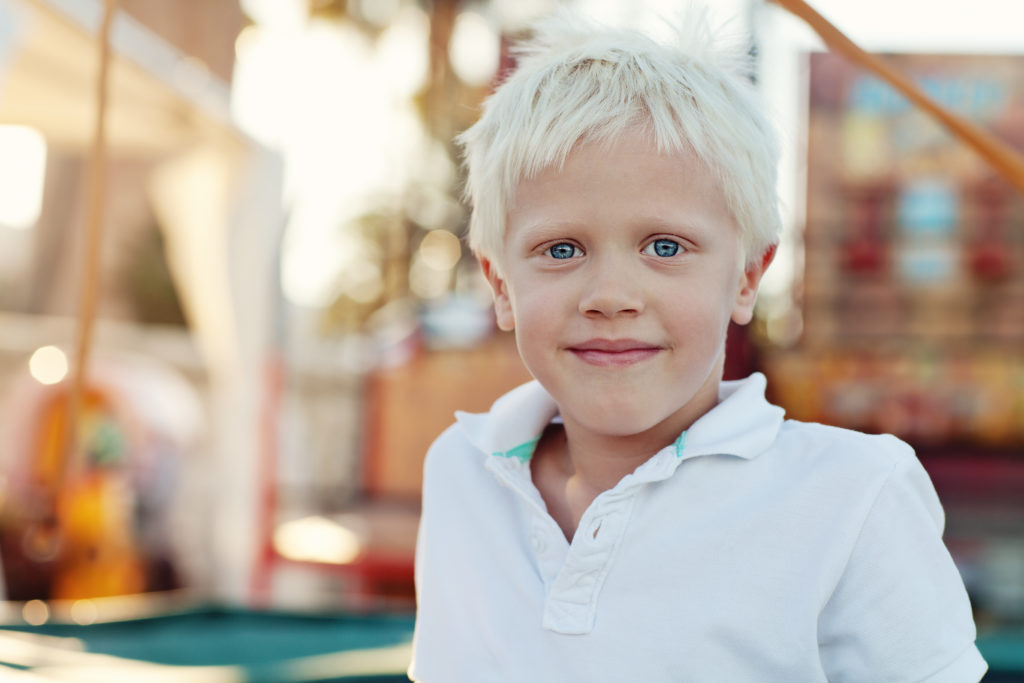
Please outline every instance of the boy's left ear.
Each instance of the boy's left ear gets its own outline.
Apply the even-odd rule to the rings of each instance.
[[[761,257],[748,264],[740,277],[739,288],[732,316],[733,322],[742,325],[748,324],[752,318],[759,284],[764,273],[773,260],[777,249],[777,245],[771,245],[764,252]]]

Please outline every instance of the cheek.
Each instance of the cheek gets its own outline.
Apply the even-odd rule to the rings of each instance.
[[[723,276],[718,284],[718,295],[714,298],[718,303],[717,307],[721,314],[723,324],[727,326],[732,317],[739,298],[740,286],[740,279],[742,272],[741,268],[735,266],[730,269],[723,269]]]
[[[733,301],[728,295],[730,291],[719,290],[712,292],[691,291],[676,298],[670,310],[666,310],[662,316],[665,325],[672,329],[672,336],[692,346],[706,348],[711,348],[723,343],[733,309]]]
[[[553,302],[541,296],[535,296],[531,295],[513,300],[513,310],[516,323],[517,335],[524,338],[519,342],[528,344],[538,336],[543,335],[553,328],[553,321],[557,320],[559,316],[555,315]]]
[[[517,321],[520,325],[529,322],[542,324],[553,316],[555,312],[567,305],[567,293],[562,289],[545,285],[535,280],[530,282],[521,283],[510,292],[510,299]]]
[[[562,341],[565,320],[568,320],[566,313],[558,308],[559,300],[550,292],[531,289],[527,291],[519,291],[512,301],[516,324],[516,343],[523,361],[534,375],[541,367],[537,365]]]

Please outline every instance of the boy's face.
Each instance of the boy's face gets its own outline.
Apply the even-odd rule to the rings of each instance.
[[[571,153],[562,169],[551,168],[519,184],[508,218],[503,253],[498,264],[483,259],[484,271],[494,291],[498,327],[516,330],[517,343],[525,365],[556,400],[566,424],[605,436],[630,436],[649,433],[675,436],[716,404],[728,322],[749,323],[759,280],[772,253],[745,270],[740,236],[715,179],[692,154],[660,154],[645,134],[631,130],[609,145],[584,142]]]

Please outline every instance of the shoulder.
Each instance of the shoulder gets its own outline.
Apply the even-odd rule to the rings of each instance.
[[[820,424],[786,420],[781,427],[775,444],[776,449],[790,456],[810,461],[816,461],[836,467],[885,476],[897,469],[911,467],[918,463],[915,453],[909,445],[891,434],[869,434],[848,429]]]
[[[887,462],[897,459],[913,456],[913,451],[909,445],[891,434],[870,434],[849,429],[821,424],[786,420],[779,431],[779,440],[806,451],[812,452],[821,450],[838,451],[844,453],[856,453],[863,457],[881,460]]]
[[[455,422],[445,429],[434,441],[428,449],[424,462],[424,487],[430,487],[437,482],[457,480],[466,474],[466,469],[472,469],[475,461],[479,465],[484,455],[472,444],[459,424]]]
[[[931,517],[941,523],[941,508],[930,479],[911,446],[891,434],[869,434],[831,426],[787,420],[782,426],[775,444],[776,457],[783,459],[802,472],[817,485],[832,491],[838,501],[852,502],[857,499],[869,509],[877,504],[880,497],[887,497],[897,492],[929,510]]]

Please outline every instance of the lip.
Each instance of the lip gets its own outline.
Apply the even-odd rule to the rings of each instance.
[[[566,349],[585,363],[600,367],[624,367],[636,364],[653,357],[661,351],[662,347],[651,343],[633,339],[593,339],[580,343],[571,345]]]

